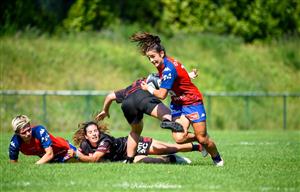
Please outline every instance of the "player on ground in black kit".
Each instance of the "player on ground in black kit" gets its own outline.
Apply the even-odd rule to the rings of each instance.
[[[126,160],[127,155],[126,151],[127,145],[127,137],[122,137],[116,138],[111,136],[107,134],[107,127],[99,122],[90,121],[85,123],[79,124],[79,130],[76,131],[73,137],[73,140],[76,145],[80,145],[77,151],[69,150],[70,157],[74,157],[72,156],[78,157],[80,161],[87,162],[103,162],[110,161],[108,162],[122,161]],[[179,152],[201,151],[201,145],[189,143],[183,144],[171,144],[160,141],[147,137],[140,137],[139,140],[135,158],[134,157],[134,162],[155,163],[188,163],[192,162],[188,159],[174,154],[174,153]],[[167,156],[162,156],[150,157],[146,155],[165,155]]]

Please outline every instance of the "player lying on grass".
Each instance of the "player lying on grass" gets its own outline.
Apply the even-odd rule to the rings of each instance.
[[[178,123],[172,121],[171,113],[170,109],[163,104],[160,100],[148,92],[141,89],[141,83],[150,79],[143,78],[135,81],[129,86],[125,88],[111,93],[107,95],[104,102],[102,111],[96,116],[96,120],[102,120],[109,115],[109,109],[112,102],[115,101],[122,104],[121,107],[124,115],[128,122],[131,126],[131,130],[128,137],[127,150],[128,157],[127,158],[127,162],[129,163],[133,162],[134,157],[138,144],[139,138],[143,129],[143,115],[146,114],[159,119],[162,121],[161,126],[163,128],[171,129],[174,132],[183,132],[182,126]],[[191,77],[196,77],[197,75],[195,71],[191,72]]]
[[[80,161],[87,162],[103,162],[108,161],[113,162],[118,161],[122,161],[126,160],[127,154],[126,150],[127,146],[127,141],[128,137],[120,137],[116,138],[107,134],[107,127],[99,122],[92,121],[79,124],[79,129],[75,133],[73,137],[74,144],[79,145],[78,151],[70,150],[68,155],[78,157]],[[171,144],[160,141],[147,137],[140,137],[139,140],[138,145],[135,156],[133,162],[156,163],[188,163],[192,162],[188,159],[173,154],[179,152],[201,151],[201,145],[189,143],[183,144]],[[167,155],[165,156],[149,157],[148,155]]]
[[[33,126],[30,123],[30,119],[25,115],[17,115],[12,121],[12,126],[15,133],[12,138],[9,147],[9,154],[10,162],[17,163],[20,150],[24,155],[35,155],[41,157],[35,164],[42,164],[50,162],[66,162],[71,160],[71,159],[75,160],[68,155],[68,150],[72,149],[76,152],[76,148],[64,139],[59,137],[55,137],[47,131],[47,129],[41,125]]]

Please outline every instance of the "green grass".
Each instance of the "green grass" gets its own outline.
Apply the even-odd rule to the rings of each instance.
[[[21,155],[19,164],[13,165],[8,163],[7,148],[9,144],[10,135],[6,133],[1,134],[1,152],[0,156],[1,174],[1,180],[0,187],[1,191],[221,191],[290,191],[292,192],[300,190],[300,131],[294,131],[211,131],[210,135],[215,140],[222,155],[225,161],[225,166],[220,168],[212,166],[211,158],[202,158],[198,152],[184,153],[180,154],[192,159],[192,164],[188,165],[168,165],[146,164],[136,164],[130,165],[119,163],[97,164],[86,164],[82,163],[70,164],[50,164],[39,166],[33,164],[38,158]],[[151,131],[145,128],[143,135],[151,136],[157,139],[172,142],[171,138],[167,131]],[[69,139],[71,138],[71,133],[59,133],[55,135],[64,136]],[[121,132],[113,131],[113,135],[126,135],[127,131]]]

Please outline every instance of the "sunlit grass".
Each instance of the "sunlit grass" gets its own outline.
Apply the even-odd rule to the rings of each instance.
[[[17,165],[8,164],[7,148],[9,144],[10,134],[1,134],[1,154],[0,158],[1,168],[1,182],[0,187],[2,191],[118,191],[202,191],[300,191],[300,165],[299,156],[300,152],[299,131],[279,131],[275,132],[265,131],[210,131],[210,134],[217,144],[220,152],[225,160],[225,166],[221,168],[214,167],[209,157],[203,159],[198,152],[182,153],[180,155],[188,157],[192,160],[192,164],[188,165],[165,165],[143,164],[128,165],[120,163],[102,164],[51,164],[39,166],[33,164],[38,158],[20,155],[20,163]],[[173,142],[167,130],[154,131],[146,130],[142,134],[169,142]],[[58,132],[54,134],[67,138],[71,138],[71,132],[65,133]],[[113,135],[125,136],[127,131],[119,132],[113,130]]]

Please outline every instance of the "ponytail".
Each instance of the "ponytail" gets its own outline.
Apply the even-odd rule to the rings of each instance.
[[[142,54],[145,55],[147,51],[154,50],[158,52],[163,51],[165,52],[165,50],[163,46],[161,44],[161,40],[159,36],[153,35],[147,32],[140,32],[133,34],[130,38],[130,40],[133,42],[137,42],[137,46],[139,47]]]

